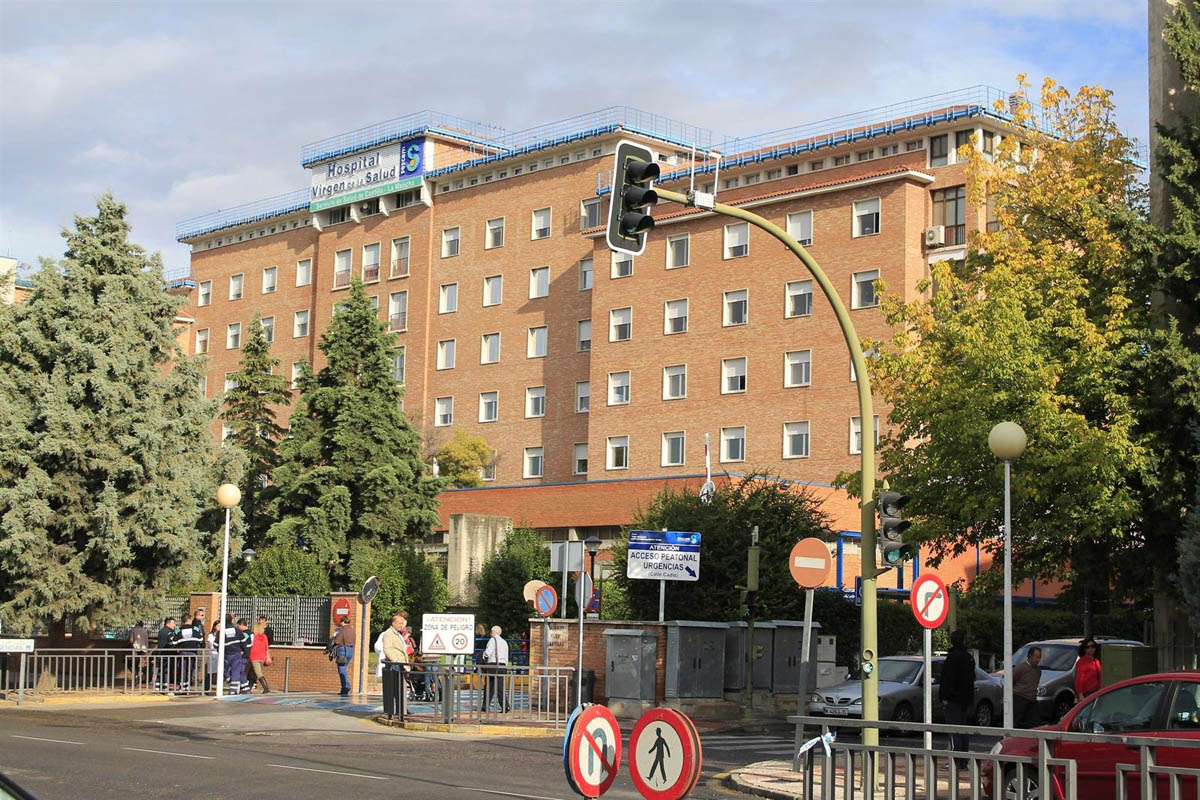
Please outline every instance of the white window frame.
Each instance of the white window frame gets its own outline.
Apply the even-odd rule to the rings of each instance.
[[[404,236],[391,239],[390,256],[389,279],[393,278],[406,277],[410,274],[411,244],[410,237]],[[403,248],[404,256],[398,255]]]
[[[572,467],[572,475],[586,475],[588,471],[588,446],[586,442],[573,444]],[[582,461],[582,469],[580,469],[580,462]],[[580,454],[582,451],[582,459]]]
[[[635,260],[634,256],[629,254],[615,251],[611,251],[610,260],[610,279],[616,280],[633,276],[635,267]],[[627,264],[629,265],[627,271],[622,267],[617,266]]]
[[[210,352],[211,340],[210,329],[206,328],[196,330],[195,334],[194,351],[195,355],[205,355]]]
[[[310,310],[305,309],[294,311],[293,316],[293,338],[303,338],[309,336],[311,315]]]
[[[405,385],[406,355],[406,346],[400,346],[395,349],[393,356],[393,380],[399,385]]]
[[[478,422],[482,424],[493,423],[498,421],[498,391],[479,392],[479,407]],[[490,417],[485,412],[490,408],[492,413]]]
[[[676,269],[685,268],[690,265],[690,234],[686,233],[667,237],[665,252],[665,269],[669,270]],[[672,262],[677,261],[678,249],[681,244],[683,248],[683,263],[676,264]]]
[[[811,246],[813,239],[813,210],[807,210],[788,214],[786,220],[787,232],[802,245]]]
[[[407,331],[407,290],[389,293],[388,326],[390,331]]]
[[[592,340],[592,327],[590,319],[577,320],[577,352],[586,352],[591,350]]]
[[[546,357],[548,348],[548,326],[533,326],[528,328],[527,349],[527,358],[542,358]],[[540,346],[541,352],[538,352]]]
[[[244,273],[237,273],[230,276],[229,281],[229,301],[238,301],[244,299]],[[236,297],[234,292],[235,280],[237,287]]]
[[[580,259],[579,265],[579,291],[588,291],[592,289],[594,284],[594,260],[591,258]]]
[[[606,437],[606,470],[624,470],[629,469],[629,439],[628,435]],[[621,454],[620,461],[624,463],[618,464],[617,453]]]
[[[590,380],[586,381],[577,381],[575,384],[575,413],[590,413]]]
[[[784,366],[783,387],[790,388],[808,387],[812,385],[812,349],[803,349],[802,350],[788,351],[784,353]],[[807,363],[807,380],[796,382],[792,380],[793,366]]]
[[[739,394],[747,392],[748,380],[748,358],[745,356],[727,358],[722,360],[721,378],[721,394]],[[735,364],[741,361],[742,371],[740,375],[742,384],[741,388],[730,389],[729,379],[739,377],[739,375],[730,371]]]
[[[580,205],[581,229],[587,229],[604,224],[602,202],[600,198],[588,198],[581,201]],[[591,209],[595,209],[595,215],[596,221],[592,222],[589,218]]]
[[[661,455],[660,464],[665,467],[674,466],[684,466],[686,463],[686,431],[668,431],[661,434]],[[676,461],[670,459],[670,448],[669,441],[673,439],[678,439],[680,443],[679,451],[679,459]]]
[[[749,225],[745,222],[725,225],[724,230],[722,254],[725,261],[749,256]],[[740,239],[744,232],[744,242],[735,242],[733,237]]]
[[[607,390],[607,405],[612,406],[617,406],[628,405],[631,401],[631,372],[627,370],[608,373]],[[617,390],[622,388],[624,389],[624,399],[618,399],[618,394]]]
[[[736,463],[746,461],[747,449],[747,433],[746,426],[732,426],[720,428],[720,463]],[[740,457],[733,457],[729,451],[730,444],[740,438],[741,450]],[[742,434],[739,438],[734,435],[738,430]]]
[[[792,281],[785,283],[785,318],[797,318],[811,316],[813,303],[812,280]],[[793,298],[807,296],[807,310],[799,313],[794,307]]]
[[[528,479],[531,478],[542,478],[544,475],[544,449],[540,446],[535,447],[525,447],[523,453],[523,477]]]
[[[312,281],[312,258],[301,259],[296,262],[296,276],[295,285],[297,287],[310,285]]]
[[[453,424],[454,402],[453,396],[444,396],[435,398],[434,427],[446,427]]]
[[[852,274],[851,296],[852,300],[852,309],[873,308],[879,306],[879,296],[874,284],[880,277],[880,270],[875,269],[856,272]],[[871,303],[864,303],[863,286],[869,286],[871,294]]]
[[[550,271],[548,266],[530,268],[529,287],[529,299],[536,299],[548,297],[550,286]]]
[[[499,363],[501,350],[501,332],[492,332],[481,335],[481,340],[480,363],[485,365]],[[491,343],[494,342],[494,358],[490,357],[493,355],[489,352]]]
[[[503,300],[503,274],[498,274],[483,277],[483,288],[482,307],[494,307],[502,304]],[[490,291],[494,285],[495,291]],[[494,298],[489,297],[494,294]],[[494,300],[489,303],[489,299]]]
[[[674,335],[688,333],[689,317],[689,308],[690,304],[688,298],[679,298],[664,302],[664,335]],[[678,330],[672,330],[672,321],[682,319],[682,327]],[[682,304],[683,315],[672,315],[672,310],[678,310],[680,304]]]
[[[382,276],[381,261],[382,248],[380,242],[363,244],[362,253],[361,269],[362,279],[364,284],[375,283],[379,282]],[[373,267],[374,271],[374,277],[369,277],[367,270]],[[370,262],[368,259],[372,249],[374,254],[374,262]]]
[[[211,305],[212,301],[212,280],[208,281],[199,282],[197,303],[198,307],[203,307]]]
[[[525,391],[525,419],[546,417],[546,386],[539,386],[527,387]],[[541,403],[540,414],[536,408],[537,402],[540,398]]]
[[[487,220],[485,223],[485,250],[496,249],[504,246],[505,230],[505,217],[500,217]]]
[[[274,343],[274,316],[270,316],[268,317],[260,317],[259,324],[264,336],[265,341],[268,343]]]
[[[851,416],[849,420],[849,453],[852,455],[861,454],[861,416]],[[878,446],[879,438],[879,415],[873,415],[874,439],[875,445]]]
[[[438,340],[436,350],[436,369],[440,371],[454,369],[456,360],[456,339],[453,338],[445,340]]]
[[[630,341],[632,338],[632,325],[633,323],[632,306],[610,309],[609,342]],[[628,330],[628,335],[622,338],[617,338],[618,326],[627,326]],[[628,312],[626,322],[617,322],[617,315],[621,312]]]
[[[880,197],[875,197],[853,202],[852,237],[857,238],[878,235],[881,231],[881,215],[882,205]],[[873,217],[874,230],[864,232],[863,219]],[[873,203],[875,210],[870,210]]]
[[[227,326],[226,349],[240,349],[241,343],[242,326],[240,322],[230,323]]]
[[[722,321],[723,327],[736,327],[748,324],[748,288],[723,292],[722,315]],[[740,301],[744,304],[743,317],[740,321],[734,321],[733,312],[733,304]]]
[[[290,387],[293,391],[298,389],[298,381],[303,371],[304,362],[292,362],[291,369]]]
[[[458,282],[443,284],[439,285],[439,314],[443,314],[454,313],[458,311]]]
[[[278,289],[278,266],[264,267],[262,273],[262,286],[261,293],[266,294],[275,293]],[[268,276],[270,276],[270,280],[268,282]]]
[[[441,248],[441,259],[456,257],[461,253],[461,226],[455,226],[442,229]]]
[[[782,428],[782,459],[796,459],[809,458],[811,454],[811,423],[807,420],[784,422]],[[804,436],[804,449],[802,453],[796,453],[790,452],[789,444],[792,433]],[[796,425],[795,431],[789,429]],[[798,426],[803,426],[802,433]]]
[[[675,365],[668,365],[663,367],[662,384],[662,400],[678,400],[687,398],[687,364],[677,364]],[[672,383],[672,379],[677,377],[681,378],[681,392],[677,394],[671,391]]]
[[[531,230],[530,237],[531,241],[550,238],[552,234],[552,207],[546,207],[531,211]],[[539,226],[538,215],[545,211],[545,226]]]

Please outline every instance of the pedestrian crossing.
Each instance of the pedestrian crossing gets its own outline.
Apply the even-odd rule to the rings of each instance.
[[[794,738],[782,736],[727,734],[713,733],[701,735],[702,746],[706,755],[713,753],[736,753],[740,755],[760,755],[766,758],[790,758],[793,753]]]

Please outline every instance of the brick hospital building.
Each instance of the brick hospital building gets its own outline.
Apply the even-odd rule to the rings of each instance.
[[[661,203],[645,254],[635,258],[610,253],[602,240],[614,148],[623,137],[647,144],[658,156],[666,189],[687,191],[695,158],[695,186],[784,226],[808,248],[841,293],[861,337],[881,337],[889,332],[877,303],[876,280],[908,299],[937,260],[964,258],[966,236],[988,223],[986,209],[969,204],[956,148],[972,142],[987,155],[1008,128],[1007,117],[992,107],[1004,92],[976,87],[742,139],[718,139],[705,129],[621,106],[516,132],[425,111],[303,147],[306,189],[180,222],[176,237],[192,248],[188,289],[192,351],[209,357],[204,393],[217,399],[238,367],[241,343],[255,313],[261,313],[275,356],[294,377],[304,362],[322,367],[319,338],[357,277],[396,339],[394,378],[406,387],[405,411],[436,449],[458,428],[483,437],[496,454],[481,488],[444,493],[444,521],[457,512],[498,513],[550,530],[611,532],[668,480],[703,481],[705,434],[711,436],[713,473],[743,474],[759,466],[828,494],[838,526],[858,530],[855,506],[827,487],[838,471],[857,468],[861,433],[876,431],[887,410],[863,426],[847,349],[829,304],[796,258],[763,232],[705,211]]]

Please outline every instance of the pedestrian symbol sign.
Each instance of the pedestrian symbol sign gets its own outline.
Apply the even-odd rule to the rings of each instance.
[[[431,641],[430,640],[428,651],[431,652],[439,652],[444,650],[445,648],[440,634],[435,633]]]
[[[599,797],[610,788],[620,768],[622,744],[619,726],[614,716],[605,706],[592,705],[585,708],[571,727],[567,758],[572,787],[582,796],[592,798]]]
[[[631,779],[643,797],[653,800],[679,800],[691,792],[698,781],[702,765],[700,740],[693,724],[687,716],[672,709],[658,708],[647,712],[637,722],[630,737],[628,760]]]

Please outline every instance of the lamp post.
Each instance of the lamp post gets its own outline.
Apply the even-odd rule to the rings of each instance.
[[[242,552],[242,556],[245,564],[248,565],[252,563],[257,554],[253,549],[246,547]]]
[[[594,535],[587,538],[584,543],[590,556],[589,571],[589,577],[594,591],[595,585],[595,563],[596,555],[602,543],[602,539]],[[599,617],[600,609],[598,604],[597,613],[597,617]]]
[[[223,697],[224,683],[225,643],[224,630],[226,624],[228,580],[230,523],[230,510],[240,502],[241,493],[237,485],[226,483],[219,487],[216,494],[217,501],[225,510],[225,522],[224,541],[222,551],[222,577],[218,641],[218,663],[216,689],[216,697]]]
[[[1004,462],[1004,627],[1003,638],[1004,658],[1003,723],[1005,728],[1013,729],[1012,600],[1011,553],[1012,546],[1011,533],[1011,511],[1010,468],[1011,462],[1023,454],[1027,441],[1026,434],[1018,424],[1011,422],[1001,422],[994,426],[989,433],[988,444],[994,456]]]

